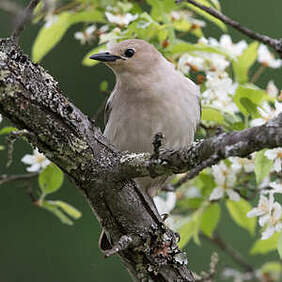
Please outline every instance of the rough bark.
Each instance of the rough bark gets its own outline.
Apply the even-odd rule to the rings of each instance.
[[[127,154],[118,152],[114,147],[110,145],[95,126],[93,122],[63,96],[56,81],[40,66],[32,63],[10,39],[1,39],[0,44],[0,112],[14,123],[19,129],[26,129],[29,133],[26,138],[64,171],[83,193],[101,224],[112,240],[113,249],[106,254],[112,254],[119,250],[119,255],[136,281],[195,281],[187,267],[185,256],[177,247],[175,234],[164,225],[158,213],[152,205],[150,200],[137,188],[135,183],[130,178],[149,175],[153,176],[183,172],[189,169],[196,174],[205,167],[213,164],[229,156],[244,156],[263,148],[274,148],[282,145],[282,113],[274,120],[263,126],[249,129],[239,132],[225,133],[197,143],[192,146],[181,151],[160,151],[158,156],[146,154]]]
[[[122,155],[112,147],[95,127],[92,121],[62,95],[55,80],[40,66],[31,62],[28,57],[21,52],[10,39],[1,39],[0,44],[0,112],[14,123],[18,128],[28,130],[27,139],[63,170],[84,194],[102,226],[109,233],[114,245],[127,235],[132,244],[125,250],[118,253],[136,281],[195,281],[187,267],[185,256],[177,247],[175,234],[164,225],[159,215],[150,202],[139,190],[133,181],[117,173]]]

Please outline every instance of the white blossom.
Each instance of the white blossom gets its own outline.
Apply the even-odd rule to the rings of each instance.
[[[229,199],[234,201],[238,201],[240,200],[240,196],[237,192],[233,190],[234,185],[236,181],[236,175],[235,171],[230,168],[226,166],[224,162],[220,162],[218,165],[214,165],[212,168],[212,173],[214,177],[216,185],[217,185],[212,192],[209,197],[209,200],[217,200],[223,197],[225,193],[228,195]]]
[[[229,159],[231,162],[231,168],[235,170],[236,172],[240,172],[242,170],[247,173],[250,173],[254,171],[255,166],[253,156],[251,159],[245,158],[234,157],[230,157]]]
[[[154,197],[153,200],[155,204],[160,215],[167,214],[168,214],[174,209],[176,202],[176,193],[174,192],[167,192],[166,194],[166,198],[164,198],[159,195]],[[180,222],[180,221],[178,217],[173,215],[169,215],[165,222],[167,226],[169,226],[171,229],[176,230],[177,226]]]
[[[263,124],[267,122],[271,119],[277,117],[282,111],[282,103],[277,101],[275,101],[274,108],[273,108],[266,102],[265,101],[261,107],[258,107],[258,111],[260,112],[261,116],[261,118],[258,118],[251,121],[251,126],[258,126]]]
[[[236,282],[240,282],[253,280],[255,277],[254,278],[254,273],[250,272],[247,272],[243,273],[235,269],[229,268],[225,268],[222,274],[224,278],[231,278],[235,279],[232,281]]]
[[[281,205],[277,202],[276,201],[273,205],[271,212],[266,220],[267,224],[268,223],[267,227],[262,234],[262,238],[260,239],[264,240],[270,238],[274,233],[275,232],[280,232],[282,229],[282,222],[281,218],[282,214],[282,209]]]
[[[121,31],[121,29],[117,27],[115,28],[109,32],[107,34],[106,32],[101,34],[100,33],[99,40],[99,44],[100,44],[108,42],[115,43],[117,39],[121,37],[120,35]]]
[[[275,98],[278,96],[279,92],[279,90],[275,84],[273,80],[270,80],[267,85],[266,90],[266,91],[269,95],[270,97]]]
[[[51,14],[45,17],[45,22],[44,27],[46,28],[50,28],[53,24],[57,22],[58,18],[58,16],[56,15]]]
[[[184,54],[180,57],[178,62],[177,69],[184,73],[184,74],[188,74],[190,71],[191,68],[194,71],[204,71],[205,69],[205,60],[202,58],[197,56],[193,56],[187,53],[185,54]]]
[[[280,232],[282,229],[282,209],[281,205],[277,202],[275,202],[274,196],[273,194],[275,193],[269,193],[268,198],[265,196],[261,194],[258,206],[254,208],[246,214],[249,217],[259,216],[259,224],[261,227],[265,227],[264,231],[262,234],[262,240],[268,239],[272,236],[274,232]]]
[[[191,24],[197,27],[204,27],[206,26],[206,22],[202,21],[203,20],[195,19],[193,16],[193,15],[194,14],[187,10],[180,10],[178,11],[172,11],[170,14],[170,18],[171,16],[172,21],[176,21],[185,20]]]
[[[28,165],[30,165],[30,167],[27,167],[26,170],[30,172],[35,172],[39,171],[44,168],[50,164],[50,162],[43,154],[38,152],[38,149],[35,149],[32,155],[28,154],[27,154],[20,160],[24,163]]]
[[[90,25],[82,32],[75,32],[74,37],[75,39],[80,40],[80,42],[83,46],[86,42],[90,42],[95,38],[94,33],[96,29],[97,29],[95,25]]]
[[[282,60],[280,59],[275,59],[274,55],[268,50],[268,47],[261,43],[258,49],[258,62],[259,62],[264,65],[271,68],[280,68],[282,64]]]
[[[274,199],[273,194],[270,194],[268,199],[266,196],[262,195],[260,195],[260,199],[259,200],[258,206],[249,211],[247,214],[248,217],[260,216],[264,216],[268,214],[271,210],[274,202]],[[263,226],[262,224],[261,226]]]
[[[1,123],[3,119],[1,113],[0,116],[0,121]]]
[[[132,15],[134,14],[129,13],[123,14],[113,14],[109,12],[105,12],[105,14],[110,23],[116,24],[120,26],[126,26],[131,22],[137,19],[138,18],[138,14]]]
[[[207,89],[202,93],[202,100],[203,104],[209,105],[234,113],[238,112],[238,108],[234,102],[232,96],[234,94],[238,84],[233,83],[232,79],[228,75],[225,71],[224,73],[208,73],[207,77],[206,86]]]
[[[220,47],[224,49],[230,56],[235,57],[240,56],[243,52],[248,46],[248,45],[245,40],[243,40],[237,43],[233,43],[231,38],[230,35],[226,34],[223,34],[218,42],[215,38],[209,38],[208,41],[208,45],[210,45],[216,47]]]
[[[197,54],[206,60],[207,68],[206,66],[207,71],[216,72],[223,72],[230,64],[230,62],[226,60],[226,58],[222,55],[214,53],[198,52],[197,53]]]
[[[278,180],[275,182],[268,183],[270,184],[268,185],[272,188],[271,191],[273,193],[282,193],[282,183],[281,179],[279,183]]]
[[[266,150],[264,155],[270,160],[273,160],[274,162],[273,167],[276,172],[281,172],[282,168],[282,148],[277,148],[270,150]]]
[[[167,192],[166,195],[166,199],[160,196],[155,196],[153,199],[159,213],[160,214],[168,214],[174,209],[176,202],[176,193],[174,192]]]

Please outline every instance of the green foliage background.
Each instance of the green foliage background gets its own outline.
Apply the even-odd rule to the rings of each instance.
[[[48,282],[83,282],[131,281],[117,257],[110,258],[105,261],[98,248],[98,240],[101,229],[84,199],[66,178],[63,187],[55,195],[55,199],[61,199],[71,204],[80,210],[84,216],[71,227],[61,224],[53,215],[33,206],[21,183],[15,183],[0,186],[0,282],[29,282],[33,281]],[[68,30],[61,43],[43,59],[42,64],[59,82],[64,94],[86,113],[92,116],[99,107],[104,98],[99,89],[100,82],[106,78],[110,83],[110,89],[114,84],[114,77],[110,70],[101,64],[93,68],[88,68],[81,65],[81,60],[89,50],[89,46],[81,46],[78,41],[73,39],[73,34],[79,27],[73,26]],[[222,10],[228,15],[245,25],[257,31],[275,37],[281,37],[281,18],[282,2],[275,0],[264,1],[260,0],[221,0]],[[228,222],[227,226],[220,223],[219,229],[221,235],[243,254],[248,262],[259,265],[267,261],[277,259],[277,254],[251,256],[248,252],[253,241],[245,230],[241,229],[230,220],[224,220],[220,222]],[[214,250],[218,251],[214,246],[205,240],[201,240],[201,247],[191,243],[187,249],[189,264],[193,271],[207,269],[211,254]],[[5,171],[5,163],[7,159],[6,151],[0,151],[0,175],[4,171],[10,174],[23,172],[26,168],[19,160],[26,152],[30,152],[30,147],[22,142],[17,142],[14,154],[15,158],[12,167]],[[31,47],[39,28],[39,25],[29,25],[22,35],[21,44],[26,53],[31,54]],[[282,87],[282,69],[265,72],[261,77],[258,84],[263,87],[272,78],[281,90]],[[11,18],[5,13],[0,10],[0,36],[4,37],[9,34],[11,26]],[[218,38],[222,32],[215,26],[209,23],[205,30],[207,35]],[[219,251],[219,269],[223,268],[226,264],[234,265],[229,257]],[[231,29],[234,41],[245,38],[240,34]],[[221,217],[229,217],[225,207],[222,207]],[[218,277],[215,281],[227,281]],[[21,4],[29,2],[18,0]],[[29,185],[38,185],[32,181]]]

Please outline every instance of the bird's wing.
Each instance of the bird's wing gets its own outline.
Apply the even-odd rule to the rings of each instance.
[[[107,123],[112,109],[111,104],[111,99],[108,99],[108,100],[105,107],[104,114],[104,125],[108,124]]]

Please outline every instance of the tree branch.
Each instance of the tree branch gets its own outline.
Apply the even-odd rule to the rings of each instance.
[[[234,20],[214,9],[201,4],[196,1],[192,0],[177,0],[175,1],[179,3],[184,1],[189,3],[197,7],[213,16],[236,29],[240,32],[255,40],[257,40],[271,47],[277,52],[280,57],[281,59],[282,57],[282,38],[278,39],[274,39],[266,35],[261,34],[254,31],[244,26],[243,26],[238,22]]]
[[[135,183],[119,171],[123,155],[110,145],[107,141],[95,127],[92,121],[62,95],[57,83],[41,66],[32,63],[28,57],[22,53],[13,40],[9,39],[0,39],[0,113],[9,119],[20,129],[24,129],[31,133],[25,137],[35,146],[62,169],[83,193],[103,228],[110,236],[112,246],[119,246],[124,235],[139,237],[139,245],[118,250],[119,255],[135,280],[140,281],[194,281],[193,277],[187,267],[187,262],[181,258],[186,256],[178,249],[176,235],[164,225],[160,216],[152,204],[150,199],[138,189]]]
[[[213,238],[210,238],[206,236],[202,236],[202,237],[218,246],[221,250],[228,254],[236,263],[242,267],[245,271],[254,273],[255,270],[254,270],[253,266],[249,264],[239,252],[230,245],[225,242],[224,241],[217,233]]]
[[[121,160],[120,172],[133,178],[139,176],[154,175],[152,176],[169,175],[176,173],[182,173],[189,170],[187,175],[185,181],[194,177],[202,170],[207,167],[211,166],[222,160],[232,156],[245,157],[254,152],[267,148],[271,148],[282,147],[282,112],[279,116],[263,125],[247,129],[240,131],[236,131],[228,133],[222,133],[216,136],[203,140],[201,140],[191,146],[179,151],[164,150],[160,152],[157,160],[150,159],[150,154],[126,154]]]
[[[34,173],[23,174],[19,175],[0,175],[0,185],[3,184],[5,184],[11,182],[23,180],[28,180],[36,177],[37,175],[38,177],[38,172],[34,172]]]
[[[20,13],[16,19],[15,23],[15,27],[11,37],[15,42],[18,42],[20,34],[24,29],[25,26],[27,22],[31,19],[32,15],[34,9],[40,1],[41,0],[30,0],[29,4],[28,5],[24,10],[22,13]]]

